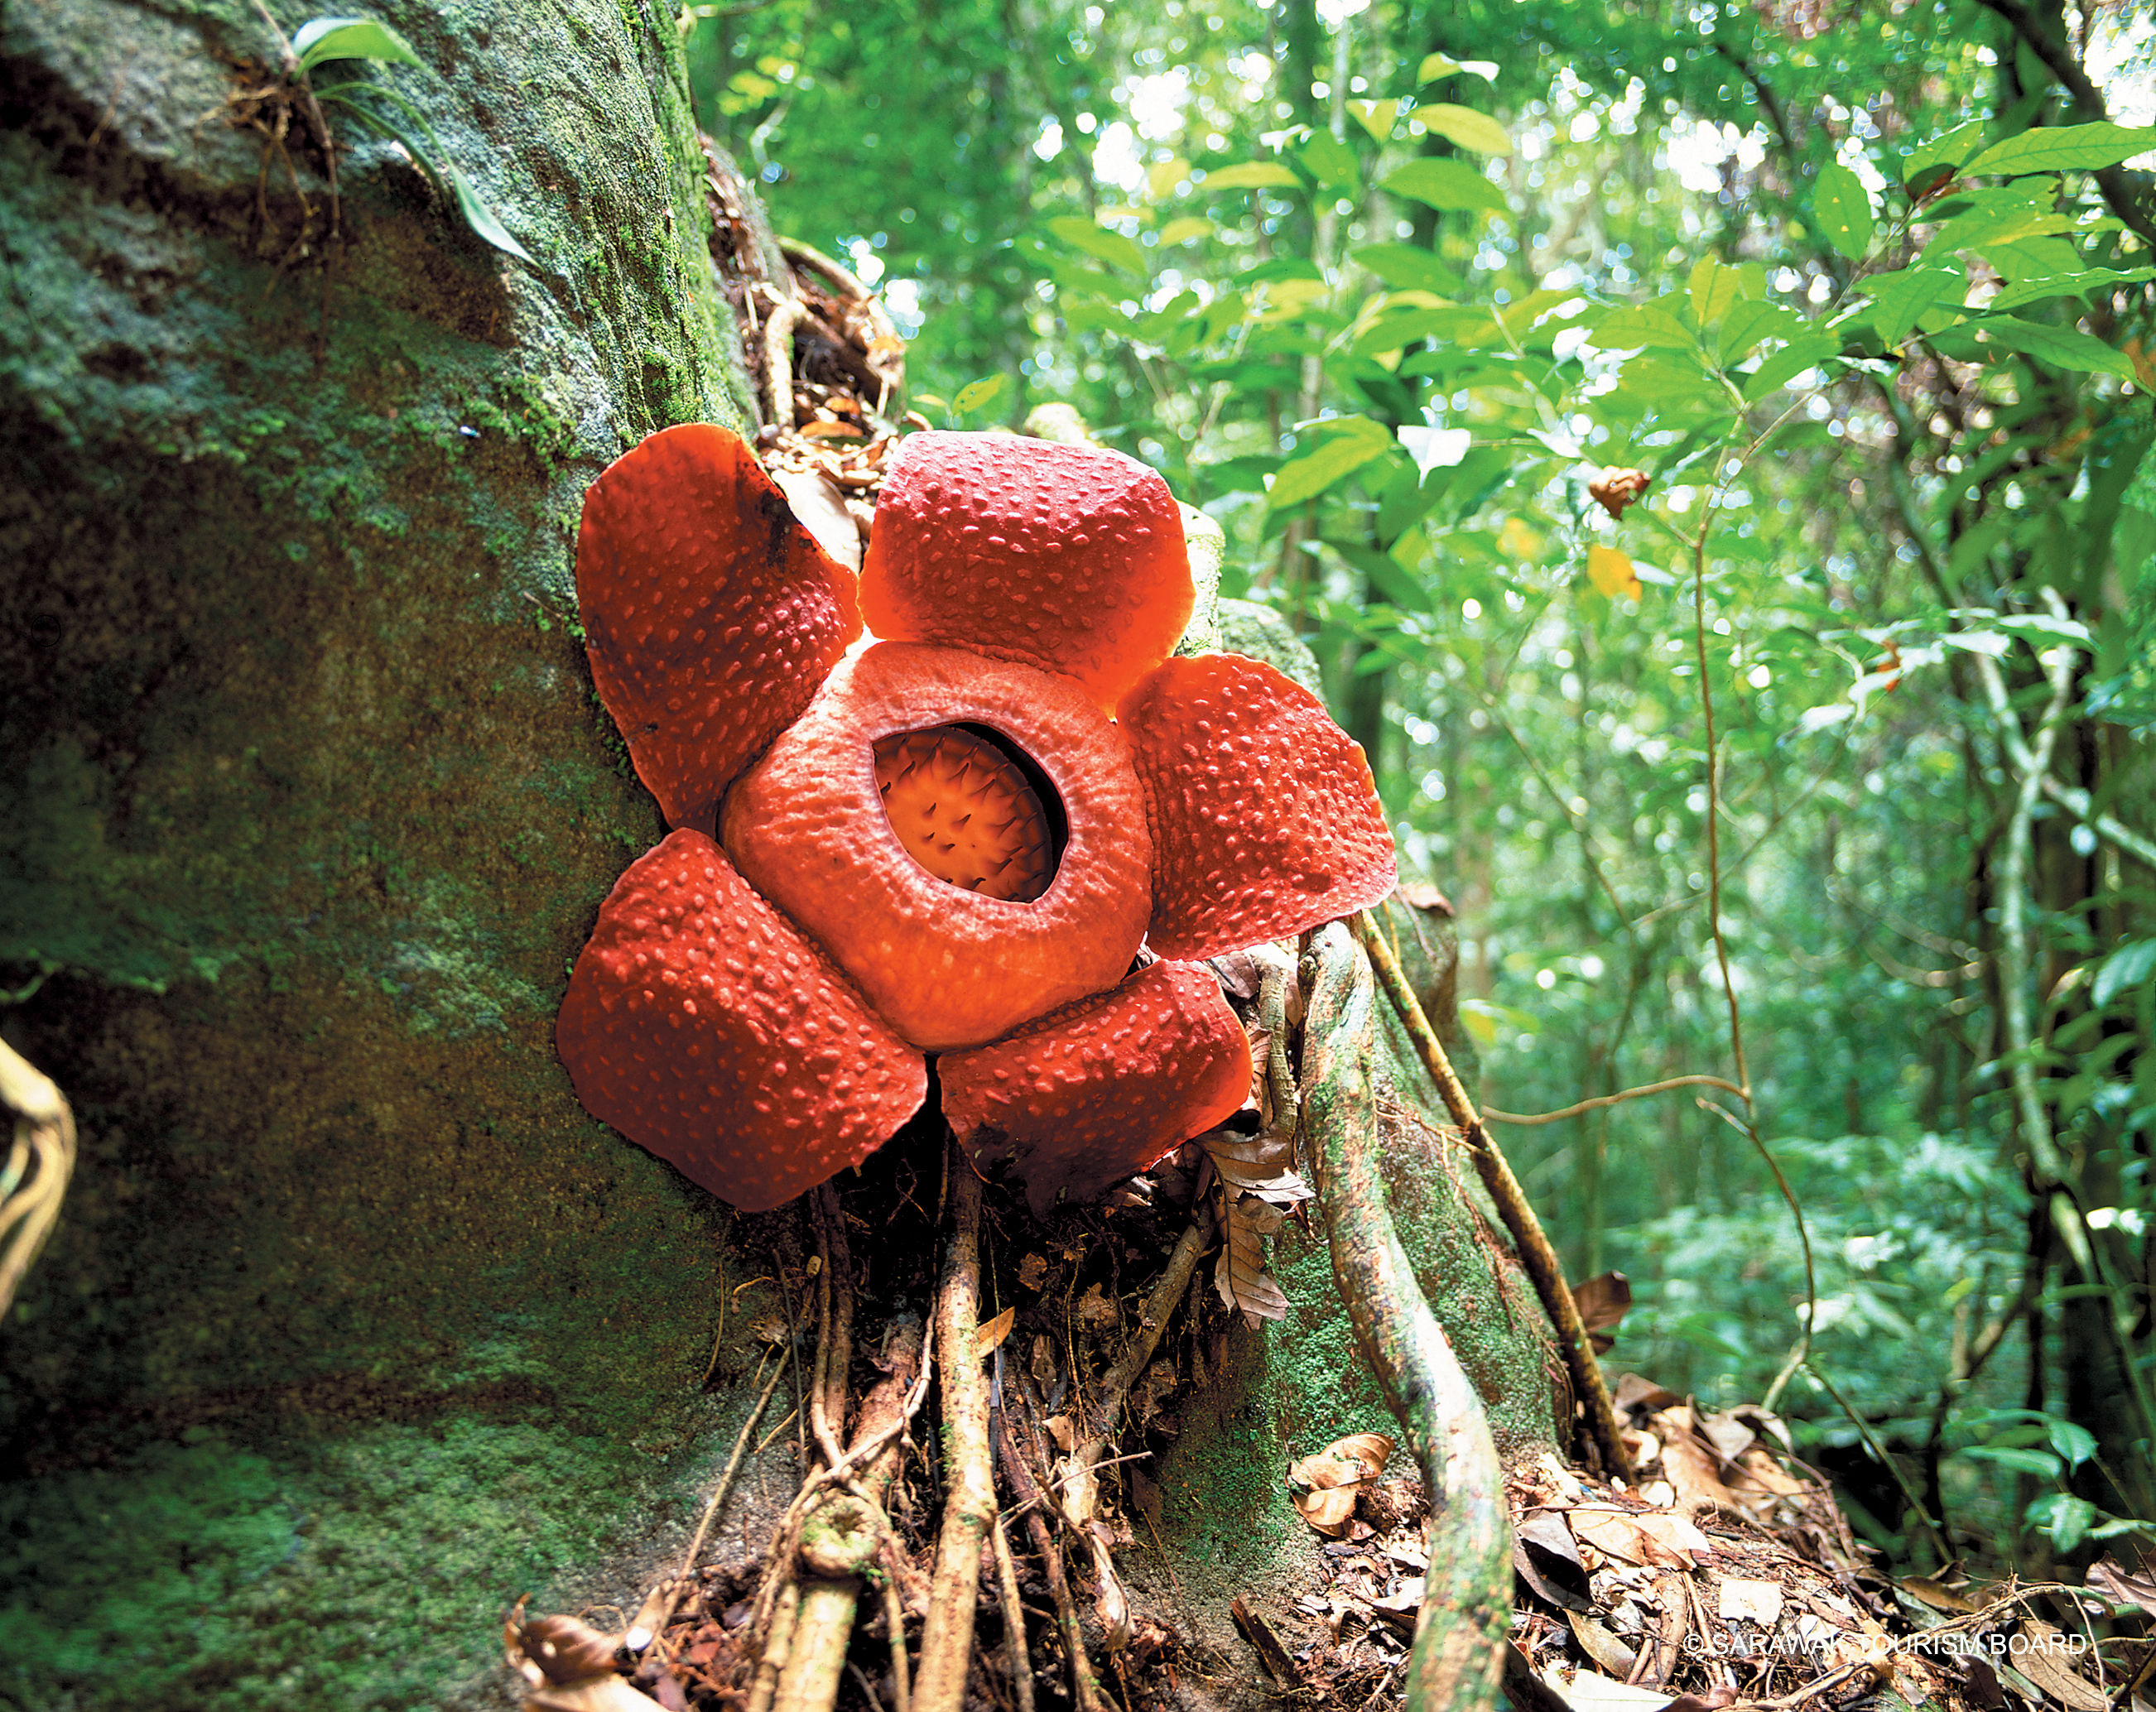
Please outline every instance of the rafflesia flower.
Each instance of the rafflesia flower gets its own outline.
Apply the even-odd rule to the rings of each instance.
[[[1234,1112],[1250,1085],[1245,1038],[1202,958],[1306,929],[1377,901],[1394,883],[1394,853],[1363,756],[1308,693],[1267,665],[1229,654],[1170,659],[1194,599],[1178,508],[1158,475],[1121,454],[999,435],[920,433],[905,442],[885,486],[860,579],[825,556],[737,436],[693,424],[659,433],[610,466],[587,495],[577,557],[579,603],[596,686],[674,831],[621,877],[575,967],[557,1026],[558,1048],[585,1108],[727,1201],[752,1212],[777,1206],[869,1156],[923,1105],[936,1053],[943,1112],[981,1166],[1007,1159],[1036,1205],[1099,1193]]]

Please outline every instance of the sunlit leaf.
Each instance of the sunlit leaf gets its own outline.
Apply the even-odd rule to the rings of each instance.
[[[1926,172],[1941,166],[1958,170],[1980,145],[1985,121],[1974,120],[1956,126],[1915,147],[1904,160],[1902,174],[1903,183],[1914,185]]]
[[[1838,161],[1830,161],[1820,167],[1815,191],[1814,212],[1829,241],[1840,254],[1851,259],[1861,259],[1871,246],[1874,215],[1871,195],[1856,173]]]
[[[1352,430],[1337,433],[1320,442],[1312,450],[1293,458],[1281,467],[1268,493],[1269,508],[1277,510],[1299,505],[1320,495],[1375,458],[1383,454],[1393,442],[1381,425],[1358,418],[1363,428],[1375,430],[1374,433]]]
[[[1398,429],[1399,442],[1414,460],[1419,472],[1426,474],[1434,469],[1457,466],[1466,456],[1472,444],[1472,433],[1469,429],[1406,426]]]
[[[1416,79],[1419,85],[1426,85],[1445,76],[1458,74],[1470,74],[1493,81],[1500,68],[1493,62],[1476,60],[1461,62],[1440,52],[1429,54],[1420,61]]]
[[[1300,189],[1304,181],[1286,165],[1279,162],[1255,161],[1241,162],[1209,170],[1201,187],[1205,192],[1229,189],[1277,187]]]
[[[1966,276],[1958,269],[1920,266],[1869,275],[1859,283],[1859,289],[1874,300],[1867,316],[1883,342],[1891,349],[1900,346],[1919,319],[1929,310],[1951,297],[1957,300],[1966,286]]]
[[[1668,310],[1656,304],[1620,307],[1589,323],[1592,341],[1604,350],[1657,348],[1690,351],[1695,347],[1694,335]]]
[[[1638,600],[1644,591],[1630,556],[1621,550],[1598,543],[1589,544],[1587,551],[1588,576],[1594,587],[1605,597],[1614,600],[1620,596]]]
[[[303,24],[292,38],[292,47],[301,72],[311,71],[319,65],[341,59],[365,59],[387,64],[423,64],[410,46],[388,25],[367,18],[322,17]]]
[[[1515,558],[1532,560],[1540,554],[1545,538],[1518,516],[1507,519],[1496,542],[1502,551]]]
[[[1515,151],[1512,140],[1502,124],[1494,118],[1467,107],[1445,102],[1417,107],[1409,116],[1424,126],[1429,131],[1461,147],[1490,156],[1508,156]]]
[[[1159,232],[1159,243],[1164,247],[1176,245],[1195,238],[1210,236],[1215,230],[1214,223],[1201,216],[1182,216],[1168,222]]]
[[[1147,193],[1156,201],[1164,200],[1172,195],[1176,187],[1189,177],[1192,171],[1190,162],[1179,156],[1154,163],[1146,169]]]
[[[1460,278],[1430,251],[1402,243],[1363,246],[1351,253],[1354,260],[1387,284],[1399,290],[1424,290],[1440,293],[1456,291],[1461,284]]]
[[[1770,337],[1794,341],[1809,332],[1810,324],[1795,311],[1778,304],[1754,300],[1734,304],[1723,319],[1718,345],[1719,358],[1725,368],[1741,361],[1764,340]]]
[[[2156,126],[2128,127],[2106,121],[2068,126],[2042,126],[1999,141],[1969,162],[1964,172],[1972,176],[1981,173],[2005,175],[2095,169],[2122,163],[2139,154],[2156,149]]]
[[[1083,216],[1068,215],[1050,218],[1046,223],[1048,231],[1069,247],[1142,278],[1147,271],[1143,252],[1134,241],[1121,234],[1106,230]]]
[[[1009,374],[1001,372],[974,380],[961,388],[952,401],[951,408],[955,415],[963,417],[985,407],[1002,394],[1009,382]]]
[[[1485,210],[1499,213],[1510,212],[1501,188],[1463,161],[1455,159],[1423,158],[1409,162],[1381,181],[1381,187],[1394,195],[1413,199],[1444,211]]]
[[[1840,348],[1837,341],[1825,336],[1814,334],[1794,341],[1783,350],[1768,357],[1746,382],[1743,392],[1747,402],[1754,402],[1813,368],[1835,357]]]
[[[1711,254],[1701,257],[1694,264],[1688,283],[1687,297],[1695,325],[1702,331],[1721,320],[1743,297],[1744,281],[1741,271]]]
[[[1350,100],[1345,105],[1348,111],[1374,141],[1382,145],[1389,139],[1404,103],[1397,99],[1389,100]]]
[[[2143,283],[2156,277],[2156,269],[2145,267],[2124,269],[2077,269],[2066,274],[2026,279],[2003,287],[1985,307],[1996,314],[2025,303],[2063,296],[2083,296]]]

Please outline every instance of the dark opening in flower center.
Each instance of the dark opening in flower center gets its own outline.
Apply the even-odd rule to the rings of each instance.
[[[948,884],[1007,901],[1031,902],[1045,893],[1055,874],[1061,842],[1061,804],[1040,768],[983,727],[944,725],[883,737],[874,744],[875,768],[886,815],[904,848],[929,872]]]

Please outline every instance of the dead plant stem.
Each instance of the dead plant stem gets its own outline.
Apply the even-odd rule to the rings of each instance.
[[[1555,1111],[1534,1115],[1516,1115],[1483,1106],[1481,1115],[1483,1120],[1515,1126],[1535,1126],[1550,1124],[1599,1109],[1688,1086],[1708,1086],[1742,1096],[1743,1089],[1726,1079],[1707,1074],[1688,1074],[1621,1090],[1614,1094],[1591,1098]]]
[[[999,1517],[992,1526],[991,1537],[998,1576],[998,1590],[1004,1622],[1004,1645],[1014,1689],[1020,1712],[1035,1712],[1031,1668],[1025,1634],[1024,1617],[1014,1562],[1003,1520]]]

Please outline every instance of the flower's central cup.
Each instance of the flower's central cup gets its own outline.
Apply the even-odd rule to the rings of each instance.
[[[961,725],[943,725],[885,736],[873,744],[875,775],[886,818],[904,848],[927,871],[951,885],[1006,901],[1029,904],[1045,893],[1055,876],[1058,853],[1050,818],[1025,768],[1004,743]]]

